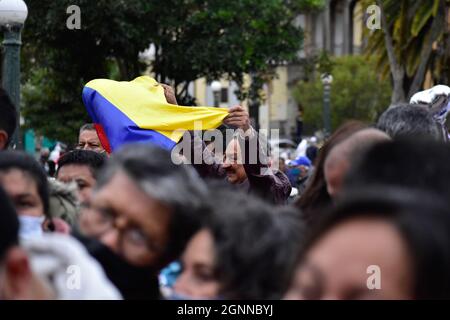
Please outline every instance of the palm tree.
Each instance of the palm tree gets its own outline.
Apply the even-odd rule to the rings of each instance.
[[[439,81],[448,81],[449,77],[448,73],[449,51],[449,24],[448,24],[450,0],[376,0],[377,4],[381,10],[381,24],[382,30],[366,31],[369,40],[366,49],[366,54],[375,55],[377,59],[377,66],[384,76],[390,75],[393,82],[393,92],[391,104],[395,104],[407,101],[415,93],[423,87],[427,71],[432,71],[433,79]],[[363,8],[374,3],[369,0],[362,0]]]

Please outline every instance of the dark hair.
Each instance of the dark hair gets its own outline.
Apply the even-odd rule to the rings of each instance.
[[[58,169],[55,176],[57,176],[60,169],[66,165],[83,165],[88,166],[93,176],[95,177],[97,173],[102,167],[107,159],[105,155],[89,150],[83,150],[77,149],[66,153],[59,158],[58,163]]]
[[[310,163],[314,163],[317,157],[318,152],[318,148],[316,146],[312,145],[310,146],[308,146],[306,150],[306,157],[312,162]]]
[[[0,152],[0,172],[4,172],[13,169],[17,169],[26,173],[34,180],[37,186],[39,196],[43,204],[44,213],[47,217],[49,214],[49,195],[47,177],[45,172],[41,166],[32,156],[20,151],[15,151],[8,150]]]
[[[150,197],[161,202],[170,208],[172,216],[170,220],[169,242],[163,263],[167,263],[179,256],[190,238],[200,227],[200,218],[207,210],[205,203],[207,189],[192,167],[177,165],[172,162],[169,152],[156,146],[144,144],[131,144],[123,147],[109,159],[108,163],[99,173],[96,189],[100,189],[118,172],[122,171],[145,193]]]
[[[87,123],[83,125],[80,128],[79,133],[80,133],[86,130],[96,130],[94,124],[92,123]]]
[[[4,190],[0,186],[0,264],[9,248],[17,244],[18,244],[19,223],[17,215],[11,202]]]
[[[320,222],[307,238],[304,250],[300,256],[299,262],[301,263],[308,250],[333,228],[344,222],[354,218],[364,217],[379,218],[391,223],[399,232],[406,244],[413,263],[412,268],[414,275],[414,299],[450,299],[450,293],[450,237],[450,213],[447,205],[434,195],[423,191],[394,188],[387,186],[379,187],[368,187],[364,190],[353,190],[345,194],[338,202],[335,208],[327,214],[322,216]]]
[[[307,221],[311,220],[314,216],[314,212],[328,206],[331,202],[331,198],[328,193],[324,173],[324,169],[325,161],[331,150],[335,146],[353,134],[363,129],[367,128],[367,125],[362,122],[353,120],[347,122],[337,129],[329,139],[325,143],[319,151],[318,155],[314,164],[315,168],[312,176],[300,198],[296,201],[296,205],[303,213],[306,220]]]
[[[290,271],[295,264],[295,254],[299,249],[303,233],[301,221],[296,210],[286,207],[278,209],[252,196],[232,190],[214,188],[214,193],[211,197],[212,212],[205,221],[204,228],[210,231],[213,237],[215,252],[215,273],[220,284],[219,294],[226,299],[280,299],[288,284]]]
[[[437,194],[450,203],[450,189],[448,186],[450,179],[450,150],[448,146],[442,142],[425,140],[399,140],[390,142],[382,143],[373,146],[349,171],[344,182],[344,190],[349,189],[362,188],[368,185],[387,185],[401,187],[422,189]]]
[[[8,95],[4,89],[0,87],[0,130],[4,130],[8,136],[8,140],[6,146],[8,146],[12,138],[16,128],[17,122],[17,113],[15,107],[11,101]]]
[[[377,128],[385,132],[394,139],[405,137],[418,138],[429,137],[438,140],[443,140],[442,132],[438,126],[437,122],[434,119],[432,114],[425,108],[420,106],[407,104],[401,104],[387,109],[380,117],[377,123]]]

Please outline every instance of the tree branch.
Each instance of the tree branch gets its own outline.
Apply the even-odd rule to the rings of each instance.
[[[184,97],[188,95],[188,90],[190,82],[188,81],[186,81],[183,85],[182,91],[179,93]]]

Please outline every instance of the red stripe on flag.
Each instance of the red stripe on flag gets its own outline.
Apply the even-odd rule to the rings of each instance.
[[[108,154],[111,154],[111,150],[109,142],[102,125],[97,123],[95,123],[94,126],[95,128],[100,141],[103,147]]]

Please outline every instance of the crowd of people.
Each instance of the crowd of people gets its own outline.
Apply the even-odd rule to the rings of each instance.
[[[218,154],[194,132],[190,132],[192,153],[203,154],[201,162],[192,161],[181,154],[183,164],[175,164],[171,153],[149,143],[128,144],[109,155],[103,147],[94,125],[87,123],[80,128],[77,144],[73,150],[62,153],[55,162],[54,170],[49,170],[47,163],[21,151],[9,149],[18,118],[14,107],[4,90],[0,91],[0,299],[223,299],[246,300],[271,299],[450,299],[450,190],[447,186],[450,176],[450,151],[445,123],[450,92],[441,88],[420,93],[411,103],[388,108],[374,125],[351,120],[336,130],[321,146],[311,145],[304,154],[287,164],[281,159],[273,159],[267,146],[262,145],[257,131],[251,127],[248,112],[241,106],[231,107],[222,125],[237,130],[230,141],[215,141],[225,144],[224,154]],[[176,99],[170,87],[163,85],[167,101],[176,105]],[[248,152],[252,145],[258,148],[257,162],[250,162]],[[293,198],[292,187],[298,188],[298,193]],[[440,105],[434,103],[439,97]]]

